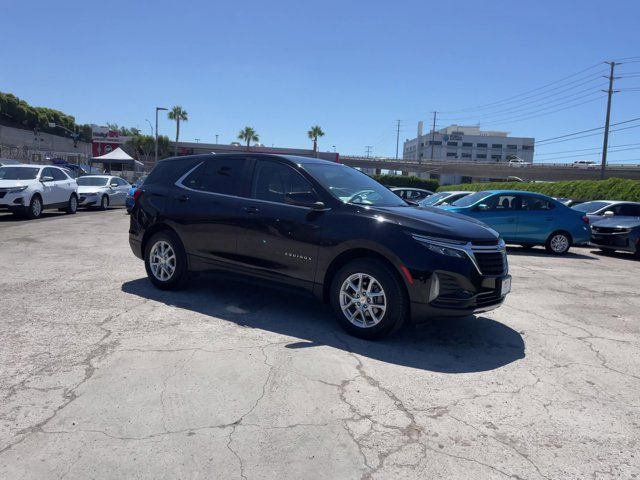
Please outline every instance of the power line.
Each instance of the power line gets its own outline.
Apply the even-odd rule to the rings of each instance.
[[[605,127],[596,127],[593,128],[576,132],[559,136],[541,140],[536,142],[536,145],[539,145],[541,143],[546,142],[550,140],[554,140],[580,134],[597,130],[604,128]],[[640,116],[635,118],[611,124],[611,126],[616,126],[628,123],[631,123],[640,120]]]
[[[599,91],[599,87],[606,85],[606,83],[590,87],[567,95],[563,98],[556,99],[549,102],[544,102],[521,110],[521,107],[539,102],[542,100],[560,95],[575,88],[575,87],[584,85],[584,84],[593,82],[595,80],[600,80],[600,78],[595,78],[587,82],[565,89],[550,95],[501,110],[462,117],[451,118],[447,117],[446,118],[451,121],[457,121],[469,119],[476,119],[489,116],[490,117],[498,115],[502,113],[517,112],[518,110],[527,111],[531,108],[535,108],[539,106],[550,104],[555,104],[558,100],[562,100],[568,98],[579,95],[585,92],[594,92]]]
[[[565,139],[548,142],[541,146],[546,146],[552,144],[558,143],[562,143],[568,141],[572,141],[577,139],[590,137],[594,136],[601,135],[601,132],[594,133]],[[640,128],[640,125],[633,126],[616,129],[610,130],[610,132],[615,132],[630,129],[636,128]],[[601,129],[604,127],[600,127],[597,129]],[[538,144],[536,141],[536,147]]]
[[[573,74],[560,79],[537,88],[526,91],[501,100],[478,106],[454,110],[446,111],[443,113],[455,113],[455,112],[479,110],[485,109],[495,105],[507,103],[524,95],[546,89],[548,87],[565,81],[569,79],[580,75],[585,72],[602,65],[600,62]],[[598,72],[568,83],[567,85],[578,82],[584,79],[601,75],[602,72]]]
[[[536,157],[541,156],[551,155],[555,155],[567,153],[583,152],[594,151],[600,151],[602,147],[592,147],[594,148],[578,149],[561,151],[551,152],[536,153]],[[609,148],[616,148],[636,146],[640,146],[640,143],[632,143],[630,144],[610,145]]]

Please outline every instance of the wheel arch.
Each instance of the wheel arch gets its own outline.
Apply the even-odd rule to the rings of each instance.
[[[328,304],[330,293],[330,288],[333,278],[340,269],[352,260],[366,258],[375,259],[387,264],[400,282],[404,293],[408,299],[409,294],[406,283],[406,280],[401,273],[396,263],[381,252],[365,246],[353,247],[343,251],[339,255],[335,256],[328,266],[324,274],[322,281],[322,301]]]
[[[164,231],[168,231],[174,234],[178,239],[182,243],[181,239],[175,230],[171,227],[165,223],[156,223],[144,232],[143,236],[141,240],[141,252],[144,257],[146,251],[146,247],[149,240],[157,233]]]

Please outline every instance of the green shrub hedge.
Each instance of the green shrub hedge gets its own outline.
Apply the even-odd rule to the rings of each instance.
[[[458,190],[465,190],[476,191],[500,189],[522,190],[536,192],[555,197],[564,197],[582,200],[596,200],[600,199],[615,200],[640,201],[640,181],[627,179],[612,178],[604,180],[582,180],[541,183],[502,182],[473,183],[457,185],[440,186],[439,191]]]
[[[436,191],[439,185],[439,181],[432,179],[424,179],[414,176],[386,175],[373,175],[373,178],[383,185],[398,187],[409,187],[426,189],[432,191]]]

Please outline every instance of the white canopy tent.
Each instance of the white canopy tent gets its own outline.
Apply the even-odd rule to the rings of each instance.
[[[112,174],[115,172],[122,173],[122,176],[131,180],[137,178],[137,172],[140,172],[144,170],[144,164],[141,162],[136,160],[119,147],[114,150],[106,154],[96,157],[91,157],[91,162],[103,163],[104,167],[104,172],[108,172]]]

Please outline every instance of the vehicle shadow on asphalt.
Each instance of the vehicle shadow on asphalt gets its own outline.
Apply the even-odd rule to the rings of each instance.
[[[235,323],[244,327],[259,329],[297,338],[285,347],[293,349],[329,346],[392,364],[443,373],[466,373],[493,370],[525,357],[525,343],[520,333],[501,323],[483,316],[473,316],[457,319],[435,319],[417,327],[407,326],[388,338],[378,341],[365,341],[346,334],[334,319],[331,309],[310,296],[214,275],[202,275],[191,281],[186,289],[178,291],[163,291],[156,289],[145,277],[122,284],[122,292],[163,303],[174,308],[183,309]]]
[[[526,256],[554,258],[556,256],[545,251],[544,247],[527,249],[529,248],[507,246],[507,252],[509,256]],[[565,254],[557,256],[557,258],[562,258],[579,259],[596,261],[600,259],[585,255],[580,253],[576,253],[573,249]]]

